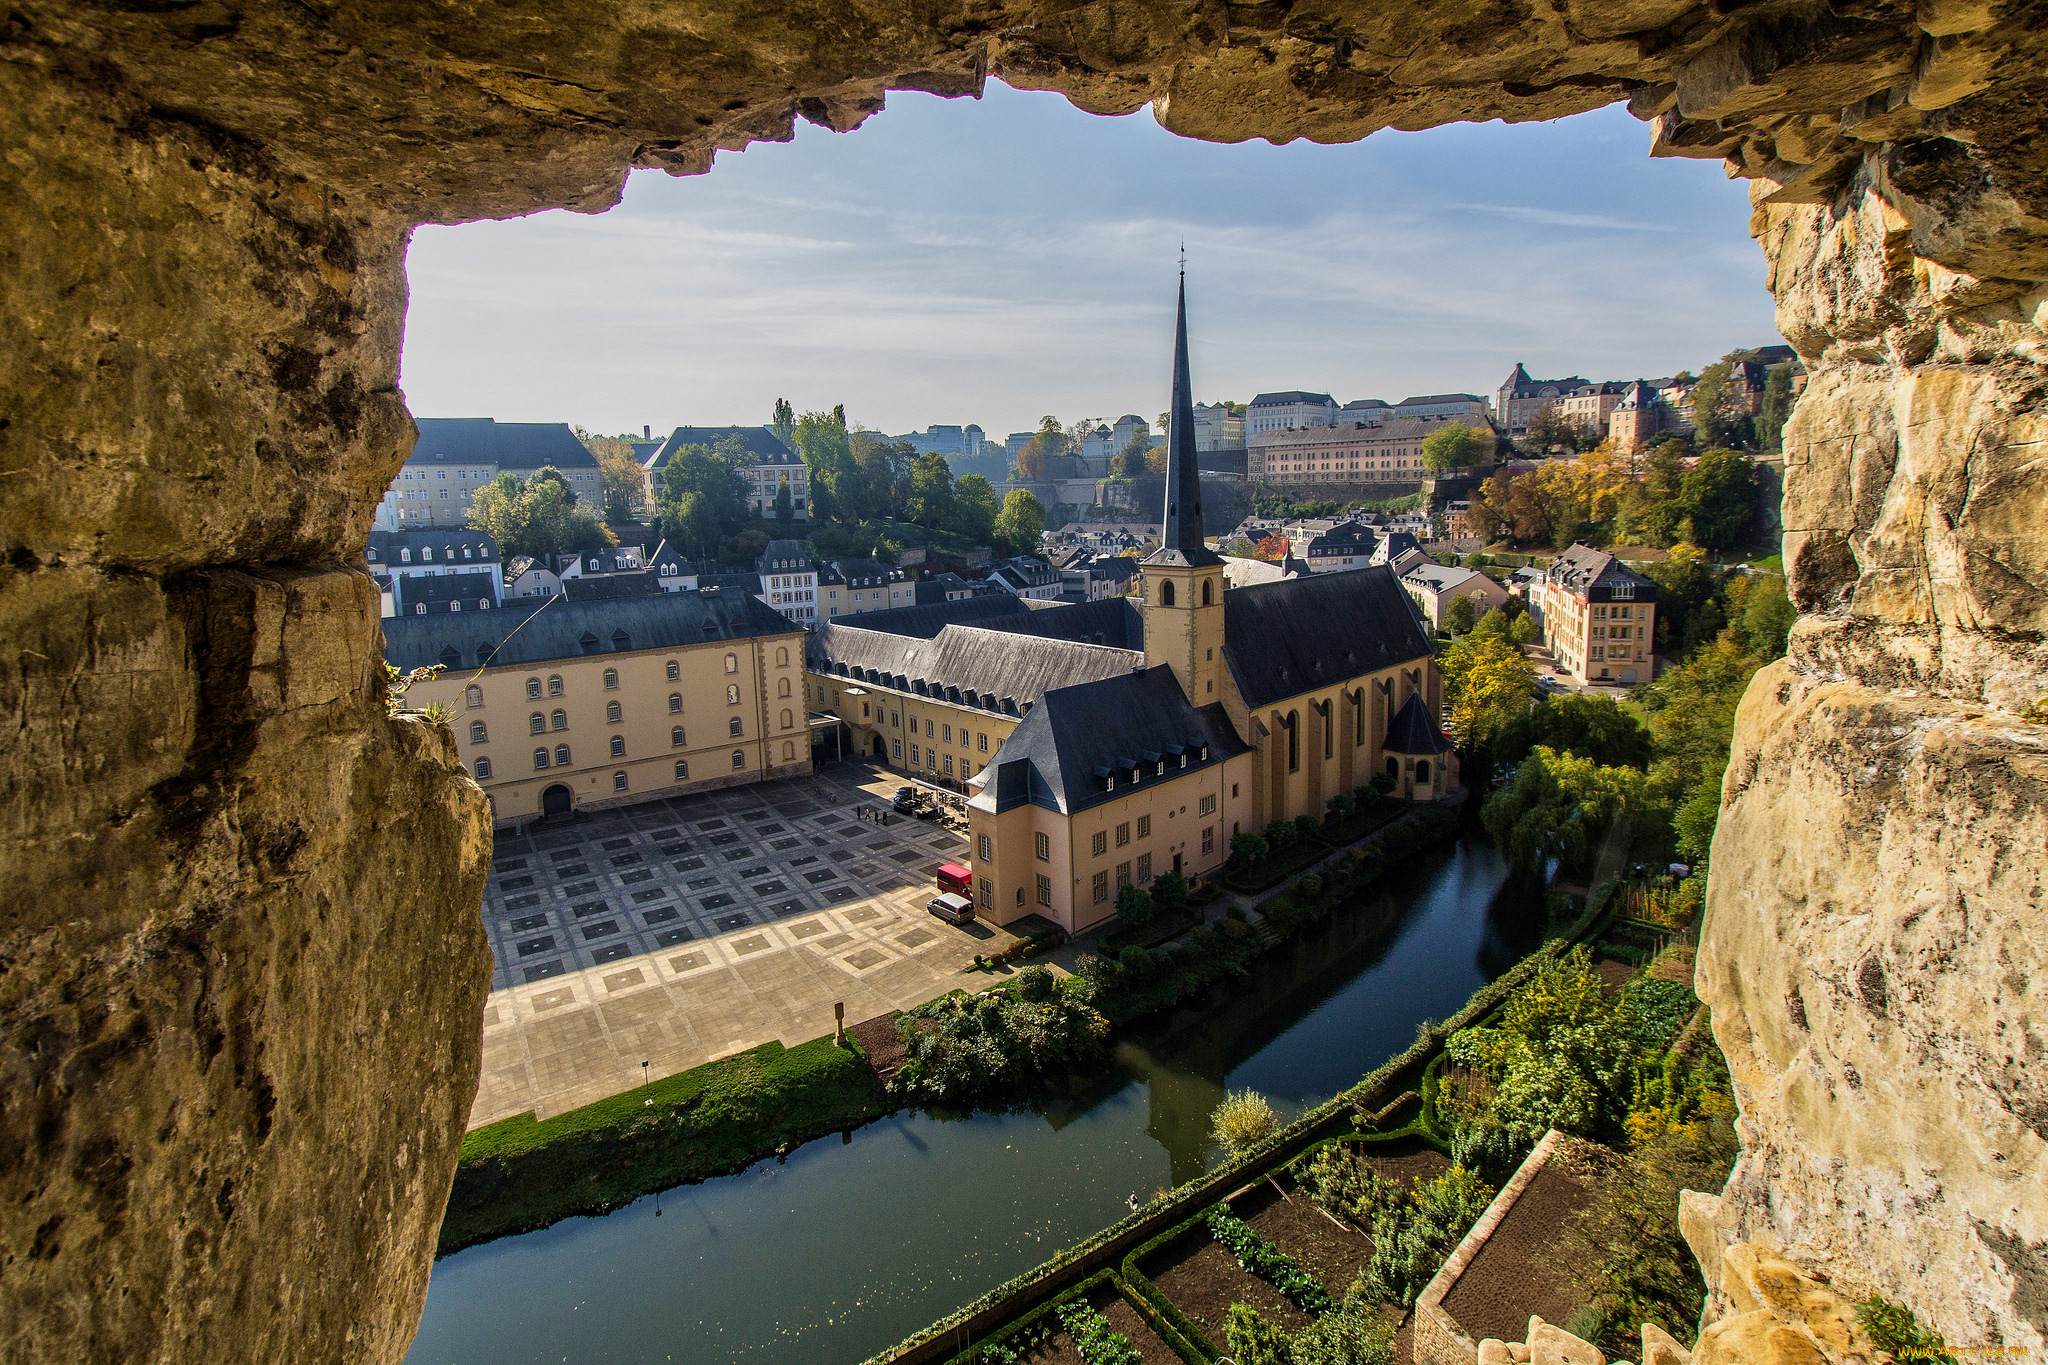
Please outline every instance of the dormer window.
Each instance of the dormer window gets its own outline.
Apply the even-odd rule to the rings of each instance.
[[[433,558],[433,551],[431,547],[422,547],[421,552],[421,558],[422,562],[432,562]]]
[[[412,556],[410,548],[401,548],[401,562],[408,563],[412,562]]]

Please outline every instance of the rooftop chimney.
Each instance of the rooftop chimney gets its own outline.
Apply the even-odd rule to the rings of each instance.
[[[651,439],[651,424],[643,424],[643,439]]]

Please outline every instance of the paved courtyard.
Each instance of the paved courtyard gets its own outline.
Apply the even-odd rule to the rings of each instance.
[[[810,777],[657,801],[500,835],[482,910],[497,966],[483,1021],[484,1065],[470,1127],[531,1110],[544,1118],[637,1085],[645,1074],[656,1079],[774,1039],[791,1046],[831,1032],[834,1002],[844,1002],[848,1024],[922,1002],[973,980],[960,974],[976,953],[994,952],[1013,940],[1001,929],[952,927],[925,912],[938,863],[965,860],[966,839],[938,825],[892,814],[886,827],[857,818],[856,807],[880,808],[901,780],[885,771],[848,762]]]

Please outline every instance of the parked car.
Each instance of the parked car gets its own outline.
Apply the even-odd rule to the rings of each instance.
[[[929,901],[927,908],[930,913],[951,924],[964,925],[972,922],[974,918],[973,904],[967,897],[953,893],[944,893]]]
[[[922,804],[922,798],[913,787],[905,786],[897,789],[892,802],[893,807],[897,812],[905,814],[916,814]]]

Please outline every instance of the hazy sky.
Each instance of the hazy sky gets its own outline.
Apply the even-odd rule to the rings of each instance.
[[[891,433],[973,421],[998,438],[1041,417],[1157,416],[1167,403],[1176,248],[1187,241],[1195,397],[1244,401],[1260,390],[1303,388],[1354,398],[1493,389],[1518,359],[1541,377],[1635,378],[1700,367],[1734,347],[1777,341],[1742,182],[1728,182],[1718,161],[1649,160],[1647,128],[1616,107],[1557,123],[1460,125],[1341,146],[1195,143],[1163,132],[1145,110],[1121,120],[1087,116],[1056,97],[991,85],[980,102],[893,93],[886,111],[843,136],[799,123],[795,141],[722,155],[706,177],[635,173],[620,206],[600,216],[556,213],[415,232],[402,384],[415,415],[576,422],[600,432],[767,421],[778,395],[806,411],[844,402],[850,420]]]

